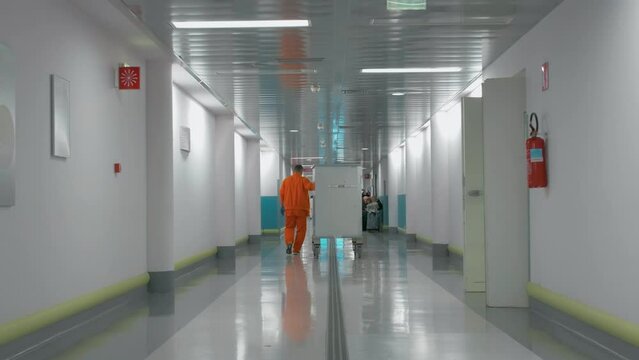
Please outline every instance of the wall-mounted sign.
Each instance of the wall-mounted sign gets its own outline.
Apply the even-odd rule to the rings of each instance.
[[[121,65],[118,69],[118,88],[121,90],[139,90],[141,83],[141,74],[140,67],[136,66],[131,66]]]
[[[190,128],[181,125],[180,130],[180,150],[188,152],[190,152],[191,148]]]
[[[15,92],[16,74],[15,70],[16,66],[15,57],[8,47],[0,43],[0,207],[9,207],[15,205],[15,182],[14,173],[16,140],[15,135]]]
[[[547,62],[542,65],[542,72],[543,78],[542,91],[547,91],[549,88],[549,62]]]

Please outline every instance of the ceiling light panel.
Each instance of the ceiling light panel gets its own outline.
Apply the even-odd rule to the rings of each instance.
[[[361,70],[361,73],[368,74],[396,74],[419,73],[446,73],[461,72],[463,68],[459,67],[434,67],[432,68],[366,68]]]
[[[236,21],[176,21],[172,22],[174,28],[179,29],[236,29],[259,28],[301,28],[310,26],[310,20],[238,20]]]
[[[387,10],[396,11],[419,10],[427,10],[427,4],[426,0],[387,0]]]

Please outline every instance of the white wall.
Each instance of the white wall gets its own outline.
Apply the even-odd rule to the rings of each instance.
[[[235,159],[235,182],[234,186],[235,196],[235,241],[242,240],[248,237],[248,222],[246,184],[246,169],[247,141],[240,135],[235,133],[234,137]]]
[[[636,95],[639,73],[633,70],[639,62],[639,24],[636,20],[639,3],[632,0],[605,1],[591,0],[566,0],[485,71],[485,78],[508,77],[526,69],[528,110],[537,112],[543,125],[542,132],[548,132],[548,157],[549,189],[530,191],[531,279],[545,287],[628,320],[639,323],[639,288],[633,285],[639,272],[636,210],[639,199],[636,184],[639,173],[636,156],[639,151],[636,135],[639,131],[639,124],[636,120]],[[550,90],[542,94],[540,66],[546,61],[550,61]]]
[[[95,26],[93,21],[65,1],[3,0],[0,15],[0,40],[14,51],[18,62],[16,110],[17,144],[15,173],[17,195],[15,208],[0,208],[0,285],[3,294],[0,303],[0,324],[146,272],[146,204],[145,91],[120,92],[114,89],[114,69],[119,62],[144,65],[144,60],[123,46],[119,41]],[[71,157],[65,160],[50,158],[50,73],[59,75],[71,81]],[[122,162],[123,172],[116,177],[113,173],[113,162]]]
[[[260,162],[261,196],[277,196],[278,194],[277,184],[280,174],[280,157],[278,153],[274,151],[260,151]]]
[[[215,228],[213,219],[215,208],[215,190],[214,175],[216,171],[215,166],[215,121],[214,116],[201,105],[179,88],[173,86],[173,121],[174,211],[174,252],[176,262],[210,249],[216,245],[214,238]],[[191,152],[180,151],[180,126],[190,127],[191,135]]]
[[[431,136],[432,130],[430,126],[421,132],[422,152],[421,159],[417,159],[421,168],[418,191],[421,195],[420,200],[417,205],[416,210],[417,214],[424,214],[419,217],[415,234],[422,239],[433,239],[433,212],[432,203],[433,199],[432,190],[432,143]]]
[[[217,116],[215,122],[215,166],[216,172],[214,176],[215,192],[216,199],[215,203],[214,224],[216,228],[215,235],[215,241],[218,246],[235,246],[235,219],[236,215],[235,210],[235,145],[235,128],[232,116]]]
[[[407,139],[406,148],[406,219],[406,232],[410,234],[417,234],[420,222],[428,215],[422,211],[425,206],[423,206],[426,199],[425,193],[423,190],[426,184],[430,185],[430,179],[425,182],[424,175],[425,162],[423,160],[424,156],[429,154],[424,147],[424,140],[423,131],[415,136],[412,136]]]
[[[147,259],[147,269],[150,273],[172,271],[175,263],[174,248],[174,196],[173,159],[174,155],[173,140],[174,131],[173,126],[173,99],[172,62],[166,58],[146,61],[146,155],[146,181]]]
[[[246,185],[247,207],[247,211],[248,231],[249,235],[261,235],[261,193],[260,195],[261,185],[260,142],[256,139],[247,141],[246,166]]]
[[[404,170],[405,152],[405,147],[398,147],[388,155],[388,176],[387,181],[388,209],[384,210],[389,212],[388,217],[390,227],[398,227],[398,194],[405,194],[405,174]]]
[[[447,116],[447,128],[448,152],[448,179],[449,185],[448,189],[449,213],[449,244],[460,249],[464,249],[463,194],[463,164],[462,141],[462,124],[461,103],[459,103],[448,111]]]
[[[433,242],[439,244],[448,244],[450,240],[450,210],[449,197],[448,150],[449,148],[448,143],[447,124],[448,118],[445,113],[439,113],[432,118],[430,127],[431,131],[432,161],[432,201],[433,227]]]
[[[431,178],[431,200],[426,202],[431,204],[432,220],[431,230],[423,229],[424,233],[418,235],[433,239],[434,243],[452,245],[463,250],[463,166],[461,120],[461,105],[457,104],[447,111],[441,111],[432,118],[431,125],[428,130],[429,142],[426,148],[430,153],[430,162],[425,168]]]

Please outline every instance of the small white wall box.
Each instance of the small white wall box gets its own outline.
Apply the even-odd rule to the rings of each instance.
[[[185,126],[181,126],[180,129],[180,150],[188,152],[192,151],[191,150],[191,139],[190,128]]]

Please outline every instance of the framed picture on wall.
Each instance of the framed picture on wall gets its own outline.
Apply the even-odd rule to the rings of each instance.
[[[70,157],[70,129],[71,125],[70,82],[63,78],[56,75],[51,75],[51,121],[52,151],[52,155],[56,157],[66,158]]]

